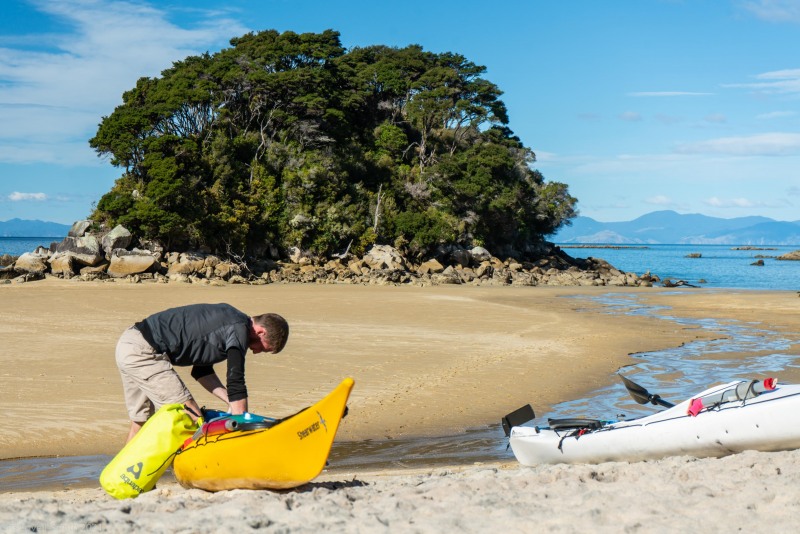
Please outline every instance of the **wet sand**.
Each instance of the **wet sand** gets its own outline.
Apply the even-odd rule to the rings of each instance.
[[[503,414],[531,402],[541,414],[558,402],[578,398],[613,381],[615,371],[632,362],[631,354],[679,346],[692,340],[719,335],[712,330],[682,326],[655,318],[606,313],[600,301],[585,299],[614,293],[632,296],[649,305],[665,305],[669,316],[711,318],[766,324],[792,341],[791,352],[800,347],[800,300],[795,292],[722,291],[701,289],[533,287],[395,287],[320,285],[210,286],[52,281],[0,286],[0,369],[4,386],[0,406],[6,417],[0,439],[0,458],[115,454],[121,445],[128,425],[113,355],[118,335],[132,323],[160,309],[198,302],[228,302],[249,314],[273,311],[286,316],[292,328],[289,344],[281,355],[249,355],[246,367],[252,412],[275,416],[287,415],[319,399],[345,376],[352,376],[356,383],[337,442],[363,443],[431,436],[450,436],[496,424]],[[354,496],[351,507],[315,524],[342,531],[389,531],[398,526],[421,532],[455,527],[476,532],[484,517],[465,523],[446,508],[464,506],[468,517],[483,501],[506,525],[522,527],[533,512],[516,511],[516,504],[531,507],[553,497],[599,510],[610,530],[620,530],[612,519],[628,493],[638,494],[646,477],[656,477],[682,498],[696,492],[697,504],[674,502],[692,508],[721,496],[719,487],[696,481],[692,473],[709,480],[734,466],[746,484],[754,476],[736,462],[754,463],[751,457],[744,460],[670,460],[633,464],[610,464],[599,481],[594,468],[583,466],[520,468],[513,461],[470,459],[448,468],[338,472],[325,473],[317,485],[283,495],[266,492],[225,492],[215,495],[183,490],[169,481],[125,506],[96,489],[4,494],[0,480],[0,510],[67,510],[64,521],[41,511],[27,517],[41,517],[39,529],[67,525],[77,516],[97,516],[100,531],[124,530],[122,520],[146,532],[185,498],[188,511],[211,503],[284,507],[287,499],[323,514]],[[754,454],[759,463],[768,459],[786,474],[800,471],[796,453]],[[293,531],[312,530],[295,515],[269,517],[273,529],[283,525]],[[244,523],[224,512],[225,520],[186,531],[231,531]],[[217,402],[180,370],[201,404],[219,408]],[[551,510],[565,515],[554,530],[574,532],[566,507]],[[800,371],[796,366],[780,373],[782,382],[800,382]],[[670,512],[656,499],[661,487],[649,501],[653,517]],[[648,523],[634,520],[644,512],[631,510],[631,530],[649,531]],[[742,498],[762,499],[764,483],[758,489],[744,489]],[[388,506],[393,509],[384,526],[379,509]]]
[[[629,354],[678,344],[708,333],[646,318],[616,316],[588,311],[601,305],[568,296],[606,294],[609,288],[568,288],[392,287],[320,285],[283,285],[215,287],[174,284],[91,283],[55,280],[0,287],[0,331],[5,429],[0,435],[0,458],[52,455],[112,454],[121,446],[127,424],[120,382],[113,355],[116,342],[123,329],[149,314],[170,307],[199,302],[228,302],[250,315],[271,311],[285,315],[292,329],[287,347],[280,355],[250,355],[246,363],[251,412],[283,417],[316,401],[348,375],[357,382],[349,403],[351,415],[341,430],[340,440],[384,439],[425,435],[446,435],[497,422],[502,415],[529,401],[544,410],[554,403],[584,394],[611,380],[613,371],[630,362]],[[187,368],[179,370],[201,405],[224,408],[189,377]],[[657,294],[658,290],[626,289],[642,296]]]

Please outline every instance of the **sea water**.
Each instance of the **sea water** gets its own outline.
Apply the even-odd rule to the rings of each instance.
[[[18,256],[27,252],[33,252],[37,247],[42,246],[48,249],[52,242],[60,242],[64,238],[52,237],[0,237],[0,257],[4,254],[8,254],[12,256]]]
[[[641,275],[647,272],[660,277],[662,281],[669,279],[675,282],[681,281],[702,287],[771,290],[800,290],[800,261],[776,260],[778,256],[800,249],[800,244],[796,246],[766,246],[757,248],[747,248],[728,245],[648,245],[643,248],[635,247],[606,248],[583,245],[578,248],[573,245],[562,245],[562,250],[573,257],[580,258],[594,257],[603,259],[619,270]],[[752,265],[760,260],[764,262],[764,266]]]

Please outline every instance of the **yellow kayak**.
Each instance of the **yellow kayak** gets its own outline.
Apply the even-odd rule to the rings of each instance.
[[[234,420],[214,419],[186,443],[174,459],[173,469],[176,478],[183,487],[214,491],[233,489],[285,489],[297,487],[314,479],[325,467],[334,438],[346,408],[346,404],[354,383],[353,378],[346,378],[321,401],[286,419],[277,421],[273,425],[238,423]]]

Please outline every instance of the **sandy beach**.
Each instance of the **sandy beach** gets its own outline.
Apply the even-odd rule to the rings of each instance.
[[[397,472],[357,473],[320,479],[294,491],[278,492],[235,490],[215,493],[184,489],[174,484],[162,486],[133,500],[116,501],[99,489],[83,489],[58,492],[0,494],[0,530],[7,532],[183,532],[345,532],[349,533],[530,532],[584,533],[589,532],[709,532],[794,532],[800,510],[796,492],[800,479],[800,452],[779,453],[747,452],[719,459],[668,458],[651,462],[521,468],[513,464],[443,468]]]
[[[615,371],[633,361],[631,354],[679,346],[696,339],[720,336],[716,331],[651,317],[610,313],[596,297],[617,293],[641,303],[663,306],[663,316],[705,318],[766,325],[789,341],[785,354],[796,354],[800,340],[797,292],[720,291],[703,289],[576,287],[398,287],[319,285],[212,286],[86,282],[52,280],[0,287],[0,359],[2,363],[4,430],[0,435],[0,459],[113,454],[122,446],[127,424],[120,383],[112,354],[118,337],[130,324],[160,309],[198,302],[227,302],[247,313],[277,312],[288,318],[293,332],[282,354],[249,356],[246,370],[251,412],[275,416],[287,415],[316,401],[347,375],[356,383],[337,442],[388,441],[418,436],[448,436],[499,422],[501,415],[529,402],[542,414],[558,402],[578,398],[615,380]],[[0,479],[0,531],[75,531],[222,532],[253,528],[278,531],[435,532],[454,527],[467,532],[509,527],[529,531],[674,531],[692,528],[710,532],[749,527],[789,525],[795,515],[800,453],[745,453],[722,459],[671,458],[654,462],[524,468],[509,460],[412,469],[327,471],[311,485],[289,492],[224,492],[212,494],[167,483],[133,501],[117,502],[98,488],[5,493]],[[200,403],[216,408],[215,400],[180,370]],[[782,382],[800,382],[800,368],[775,369]]]

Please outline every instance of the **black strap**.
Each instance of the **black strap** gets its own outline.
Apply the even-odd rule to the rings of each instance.
[[[548,423],[551,429],[555,430],[570,429],[581,429],[596,430],[602,428],[603,424],[601,420],[578,418],[569,418],[565,419],[548,419]]]

